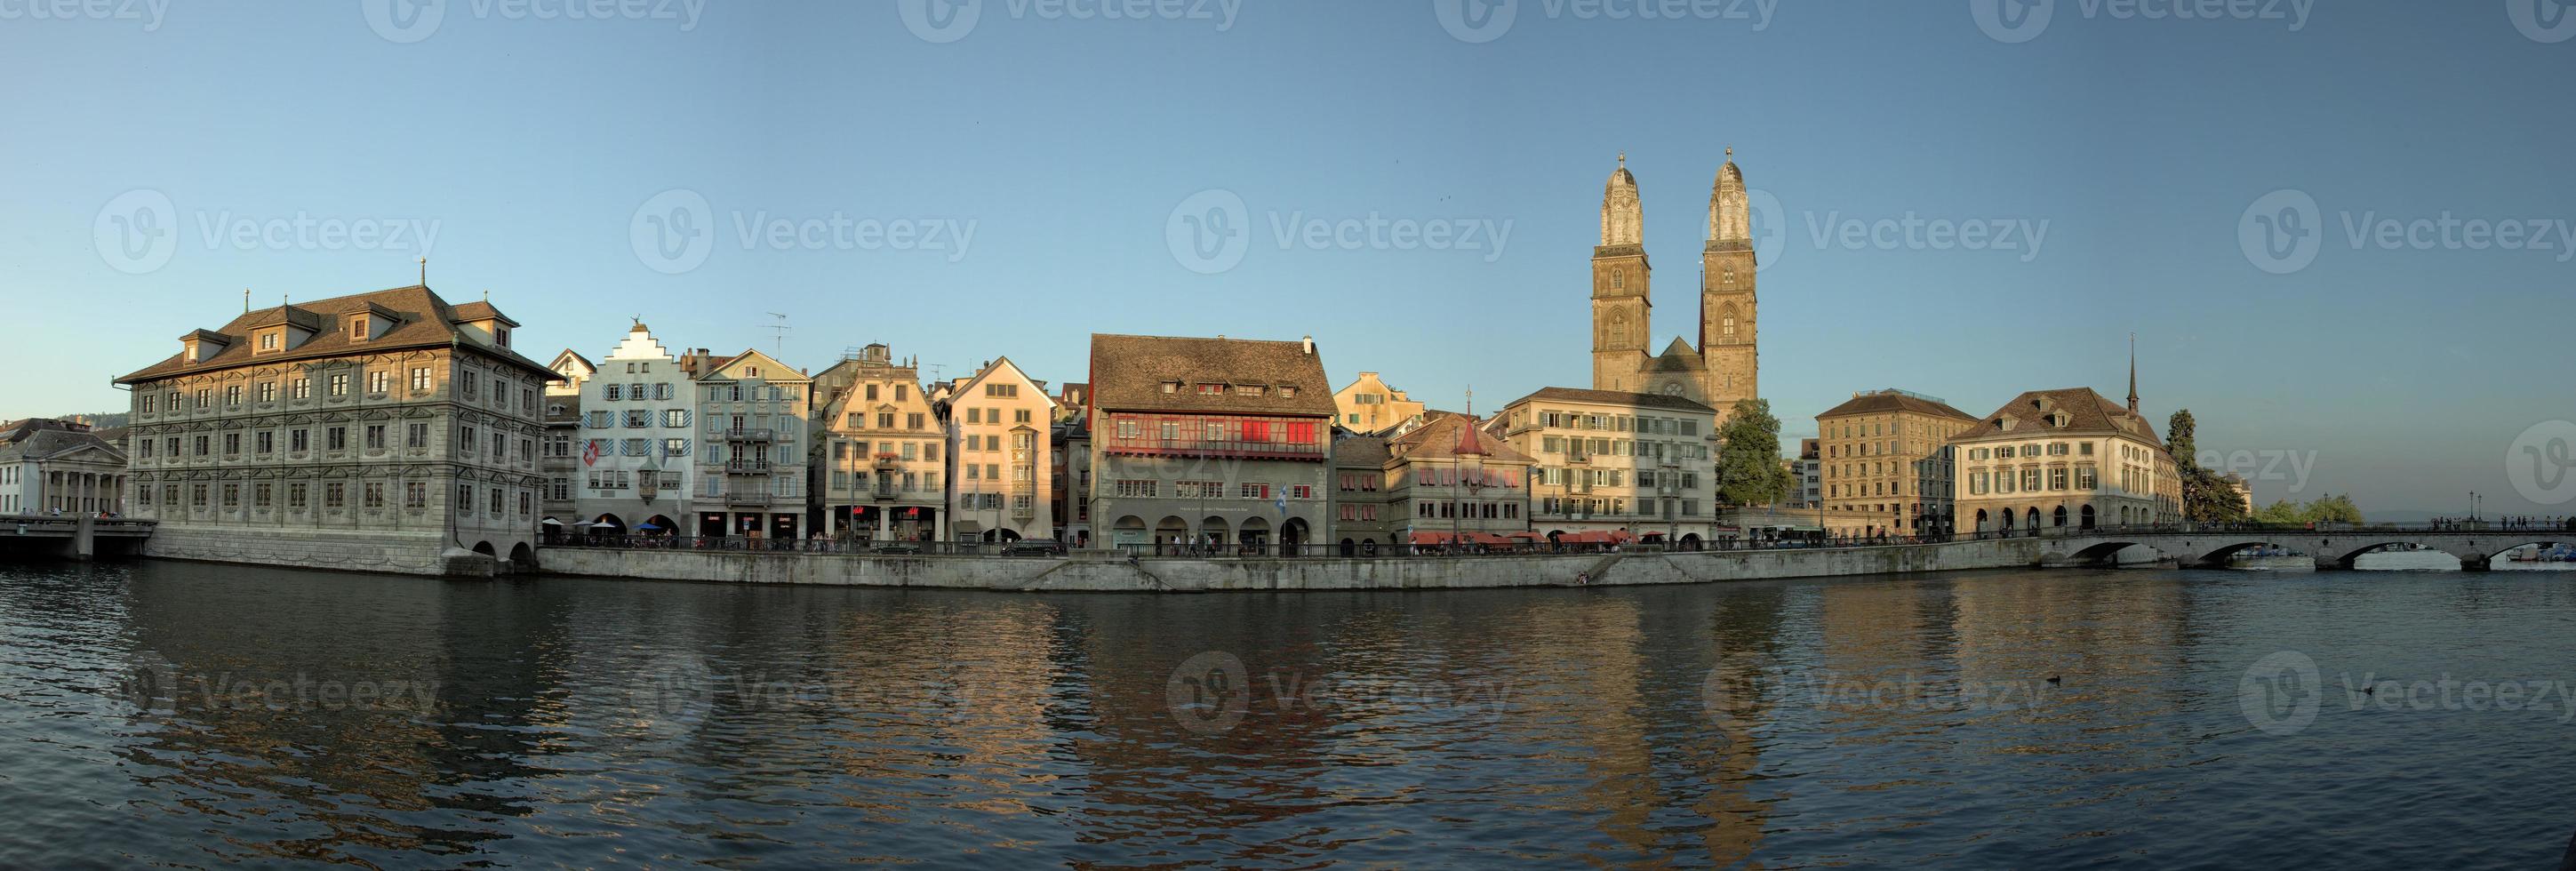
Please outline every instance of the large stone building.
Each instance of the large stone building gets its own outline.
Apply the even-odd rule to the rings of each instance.
[[[1683,396],[1546,387],[1510,404],[1500,417],[1500,430],[1508,445],[1536,462],[1529,487],[1530,528],[1554,540],[1585,533],[1624,533],[1642,538],[1652,536],[1682,547],[1699,547],[1714,538],[1718,507],[1713,458],[1717,437],[1717,411]]]
[[[1835,536],[1937,536],[1954,530],[1954,458],[1946,443],[1979,420],[1933,397],[1890,389],[1857,393],[1851,399],[1819,415],[1823,526]]]
[[[1055,537],[1059,532],[1055,509],[1054,402],[1042,383],[1034,380],[1007,358],[989,362],[935,403],[949,431],[950,532],[958,541],[1004,542]]]
[[[1625,166],[1625,155],[1605,186],[1600,239],[1592,263],[1592,387],[1596,390],[1674,396],[1716,409],[1721,423],[1741,399],[1759,398],[1756,272],[1749,203],[1742,173],[1730,157],[1718,173],[1709,201],[1706,243],[1701,254],[1700,318],[1696,345],[1678,336],[1659,352],[1650,347],[1652,331],[1651,264],[1642,241],[1642,208],[1637,181]]]
[[[2175,522],[2181,515],[2179,471],[2172,456],[2137,407],[2134,385],[2126,407],[2086,387],[2025,392],[1949,441],[1956,460],[1958,530],[1962,533]]]
[[[1339,417],[1336,422],[1343,428],[1355,433],[1384,436],[1399,426],[1422,416],[1425,411],[1425,404],[1410,400],[1404,391],[1394,389],[1385,384],[1377,372],[1361,372],[1355,380],[1335,393],[1334,399]]]
[[[160,521],[143,553],[170,558],[411,573],[477,572],[534,566],[541,390],[558,375],[510,349],[513,322],[485,301],[452,306],[422,285],[248,311],[218,329],[196,329],[181,337],[179,353],[116,380],[132,387],[132,515]]]
[[[867,541],[927,541],[947,538],[945,432],[932,411],[919,381],[917,362],[892,358],[888,345],[871,344],[818,374],[814,380],[832,393],[817,395],[817,423],[822,432],[815,442],[814,460],[819,467],[824,521],[832,535]]]
[[[83,421],[34,418],[0,424],[0,515],[86,515],[126,513],[127,455]]]
[[[580,528],[592,536],[695,534],[685,525],[691,517],[691,488],[695,482],[696,393],[694,379],[647,326],[638,321],[580,383],[575,403],[581,412],[581,423],[573,438],[574,517],[559,522],[594,524]]]
[[[704,358],[695,368],[695,398],[703,444],[696,454],[698,483],[694,501],[700,535],[794,540],[809,533],[807,492],[812,378],[763,352],[749,350],[727,358]]]
[[[1196,544],[1236,552],[1297,553],[1326,530],[1333,419],[1337,413],[1314,342],[1093,335],[1091,353],[1093,460],[1092,515],[1115,547],[1140,548]]]

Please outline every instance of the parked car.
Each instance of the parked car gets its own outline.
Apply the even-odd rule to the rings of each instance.
[[[1023,539],[1007,544],[1002,553],[1006,556],[1065,556],[1068,549],[1062,542],[1052,539]]]

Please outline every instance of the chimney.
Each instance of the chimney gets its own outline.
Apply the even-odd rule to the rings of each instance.
[[[1304,353],[1311,356],[1314,352],[1314,342],[1311,335],[1302,337],[1302,346]]]

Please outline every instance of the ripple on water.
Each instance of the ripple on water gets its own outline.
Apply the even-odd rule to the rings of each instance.
[[[112,848],[121,863],[194,866],[293,859],[406,867],[704,863],[798,867],[853,858],[1003,864],[1557,867],[1574,863],[1803,866],[1932,864],[2007,867],[2129,860],[2165,865],[2311,864],[2322,854],[2359,868],[2545,866],[2566,844],[2563,712],[2392,709],[2351,702],[2338,680],[2568,680],[2563,639],[2576,611],[2566,575],[2401,573],[2253,576],[2195,572],[2009,573],[1656,589],[1175,597],[1031,596],[604,582],[462,583],[204,565],[0,568],[0,832],[0,866],[71,866]],[[2316,721],[2291,735],[2253,730],[2239,698],[2250,664],[2283,649],[2307,653],[2321,671]],[[1173,710],[1192,697],[1242,716],[1229,726]],[[1208,651],[1232,654],[1240,671],[1176,673]]]

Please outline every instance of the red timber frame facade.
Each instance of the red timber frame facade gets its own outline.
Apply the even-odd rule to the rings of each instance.
[[[1329,462],[1330,417],[1260,416],[1155,412],[1108,411],[1092,435],[1105,453],[1136,456],[1201,456],[1275,460]]]

